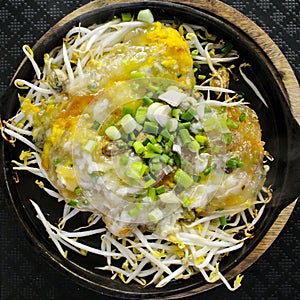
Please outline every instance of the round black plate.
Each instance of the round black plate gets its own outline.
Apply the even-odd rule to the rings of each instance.
[[[247,61],[253,66],[247,70],[247,74],[259,89],[270,107],[265,107],[248,86],[240,79],[238,83],[233,83],[232,88],[244,92],[246,99],[259,116],[263,133],[263,139],[266,143],[265,148],[276,158],[271,164],[271,170],[268,176],[267,185],[272,185],[273,191],[273,204],[266,209],[263,219],[255,226],[255,237],[247,241],[245,246],[240,250],[224,259],[221,264],[221,271],[225,273],[234,267],[246,257],[262,239],[279,214],[282,208],[299,196],[299,186],[296,181],[300,178],[298,149],[300,149],[300,131],[299,126],[292,116],[283,83],[280,76],[268,58],[256,43],[238,28],[223,19],[194,8],[172,3],[150,2],[124,3],[102,7],[74,18],[62,27],[54,27],[46,39],[42,38],[34,48],[35,59],[42,64],[43,54],[61,43],[62,38],[71,27],[80,23],[84,26],[108,21],[122,12],[136,13],[141,9],[150,8],[154,15],[156,20],[178,19],[188,23],[203,25],[211,32],[234,44],[241,57],[237,64]],[[49,197],[34,183],[36,178],[30,174],[19,172],[20,183],[16,184],[13,179],[15,175],[12,170],[11,159],[17,159],[22,149],[28,150],[20,143],[14,148],[1,140],[1,170],[6,182],[11,201],[10,205],[14,210],[37,251],[49,262],[77,282],[101,293],[120,298],[140,298],[171,297],[178,298],[187,292],[191,292],[206,283],[200,274],[185,280],[172,282],[159,290],[152,286],[142,287],[134,283],[127,285],[122,284],[119,280],[111,281],[109,272],[102,272],[94,269],[95,266],[102,266],[104,262],[101,257],[90,255],[83,257],[69,251],[68,260],[62,258],[48,236],[36,215],[28,199],[32,199],[39,204],[49,221],[55,224],[61,215],[63,204],[58,204],[54,199]],[[5,119],[14,115],[19,105],[17,95],[18,91],[14,86],[10,86],[4,96],[1,118]],[[34,74],[30,64],[27,60],[17,72],[16,77],[30,80]],[[73,224],[80,223],[87,218],[87,214],[82,213]],[[98,240],[88,240],[93,245],[97,244]]]

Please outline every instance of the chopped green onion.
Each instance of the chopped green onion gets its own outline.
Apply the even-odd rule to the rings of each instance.
[[[135,120],[138,122],[136,123],[143,124],[145,122],[147,113],[147,107],[143,106],[139,106],[137,110],[135,116]]]
[[[179,154],[175,152],[174,151],[173,158],[174,162],[177,167],[180,167],[181,165],[181,158]],[[170,165],[170,162],[169,163]]]
[[[128,114],[124,116],[119,122],[123,129],[126,134],[132,133],[136,128],[137,124],[134,118],[129,114]]]
[[[126,175],[131,178],[138,180],[142,178],[144,175],[149,169],[149,167],[141,162],[139,161],[137,162],[133,162],[130,166],[126,171]]]
[[[140,11],[139,12],[137,18],[138,21],[140,21],[148,23],[152,23],[154,22],[154,18],[151,11],[149,9],[145,9]]]
[[[96,141],[91,140],[87,140],[89,141],[85,144],[84,149],[85,150],[88,152],[92,153],[95,148],[97,144]]]
[[[136,153],[139,154],[143,153],[145,150],[145,148],[142,142],[138,141],[136,141],[133,143],[133,147]]]
[[[116,140],[121,138],[121,134],[118,129],[114,126],[112,126],[108,127],[105,131],[105,134],[112,140]]]
[[[238,123],[237,123],[231,119],[227,119],[226,125],[227,123],[228,128],[233,129],[238,129],[239,127]]]
[[[132,18],[131,13],[127,12],[128,13],[121,13],[121,18],[122,22],[127,22],[131,21]]]
[[[198,55],[199,53],[200,52],[196,49],[195,49],[191,51],[191,55],[194,56]]]
[[[76,199],[72,199],[68,201],[67,204],[72,207],[76,207],[78,204],[78,200]]]
[[[148,188],[156,182],[156,180],[149,175],[150,176],[147,176],[145,177],[146,181],[144,183],[144,188]]]
[[[171,136],[171,137],[168,142],[165,143],[165,147],[166,149],[167,150],[171,148],[173,144],[174,136]]]
[[[230,159],[226,161],[226,167],[232,169],[243,167],[244,163],[237,157],[234,157],[230,158]]]
[[[100,128],[100,123],[99,122],[95,120],[92,125],[91,128],[95,130],[98,130],[99,126]]]
[[[160,144],[156,144],[148,143],[146,147],[147,149],[147,150],[151,151],[155,153],[161,154],[163,152],[159,145]]]
[[[182,129],[184,128],[189,129],[191,125],[191,122],[185,122],[183,123],[179,123],[179,126],[178,127]]]
[[[61,159],[60,158],[56,158],[53,160],[53,164],[56,166],[61,163]]]
[[[154,136],[150,135],[149,134],[148,139],[152,144],[155,144],[156,142],[156,140]]]
[[[199,175],[193,175],[193,179],[195,183],[199,183],[201,179],[201,176]]]
[[[159,129],[158,125],[154,122],[152,122],[146,121],[144,124],[143,132],[146,133],[157,135]]]
[[[221,52],[225,55],[226,55],[232,50],[233,46],[234,45],[230,43],[226,43],[222,49],[221,48]]]
[[[221,216],[219,219],[220,223],[221,226],[225,226],[227,223],[226,217],[225,216]]]
[[[132,79],[136,79],[143,78],[145,77],[145,73],[144,72],[136,71],[132,71],[130,74],[130,78]]]
[[[183,170],[179,168],[175,173],[174,176],[174,182],[179,185],[183,187],[184,188],[188,188],[194,183],[193,178],[184,171]]]
[[[168,163],[170,159],[170,158],[167,154],[163,154],[160,156],[160,160],[165,163]]]
[[[167,140],[169,140],[171,138],[171,134],[169,133],[168,129],[164,128],[161,132],[160,135]]]
[[[143,157],[143,158],[148,159],[153,158],[158,156],[158,154],[152,151],[150,151],[146,150],[145,152],[144,150]]]
[[[243,122],[246,118],[246,113],[244,112],[242,112],[239,117],[239,121]]]
[[[177,74],[177,78],[181,78],[182,77],[182,73],[178,73],[180,74]]]
[[[168,162],[168,165],[173,166],[174,164],[174,159],[172,158],[170,158]]]
[[[198,143],[202,146],[206,145],[208,141],[208,138],[206,136],[200,135],[196,135],[195,138]]]
[[[210,174],[212,170],[216,169],[217,165],[214,163],[212,164],[203,171],[203,174],[206,176]]]
[[[186,145],[190,143],[191,141],[191,137],[188,130],[186,129],[181,129],[179,130],[179,134],[182,144],[182,145]]]
[[[121,156],[119,160],[120,167],[121,166],[126,166],[127,165],[129,161],[129,157],[127,156]]]
[[[222,142],[226,144],[227,145],[229,145],[231,142],[232,138],[232,134],[230,133],[223,133],[221,137]]]
[[[173,108],[171,113],[172,117],[176,118],[178,120],[182,114],[182,113],[181,109],[177,108]]]
[[[198,75],[198,79],[201,80],[205,80],[206,79],[206,75],[200,75],[202,74]]]
[[[156,196],[156,188],[152,187],[150,187],[148,193],[148,195],[152,201],[154,201]]]
[[[135,141],[136,137],[134,132],[133,132],[129,134],[131,141]]]
[[[143,100],[144,103],[148,106],[149,106],[154,102],[150,97],[146,96],[144,96],[142,100]]]
[[[83,194],[83,192],[82,188],[78,187],[75,189],[75,194],[78,196]]]
[[[128,114],[132,115],[133,113],[133,109],[129,107],[123,107],[122,110],[122,117],[126,115],[127,114]]]
[[[165,193],[166,189],[165,190],[165,185],[162,185],[156,188],[156,194],[159,195],[163,193]]]
[[[188,197],[186,197],[183,199],[183,204],[186,206],[192,205],[191,204],[193,201],[194,200]]]

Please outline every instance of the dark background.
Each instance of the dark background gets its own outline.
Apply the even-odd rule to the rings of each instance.
[[[76,284],[51,267],[34,252],[22,229],[13,215],[8,209],[6,201],[6,193],[0,189],[0,211],[1,233],[0,237],[1,251],[1,299],[72,299],[76,300],[87,299],[108,299]],[[265,254],[252,266],[244,272],[244,278],[242,288],[232,294],[223,285],[209,292],[192,298],[193,299],[241,299],[245,300],[264,299],[300,299],[300,205],[298,204],[286,226],[279,237]],[[38,38],[61,18],[78,7],[90,1],[80,0],[12,0],[6,1],[0,0],[0,95],[6,89],[18,65],[23,57],[21,48],[23,44],[33,45]],[[300,46],[299,17],[299,0],[259,0],[255,1],[233,0],[226,0],[225,2],[242,12],[262,28],[275,41],[287,58],[299,81],[300,75],[299,50]]]

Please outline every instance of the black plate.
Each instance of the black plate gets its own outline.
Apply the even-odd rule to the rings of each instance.
[[[137,3],[124,3],[103,7],[81,15],[71,20],[62,27],[55,27],[46,39],[41,39],[34,48],[35,58],[42,65],[43,54],[61,43],[61,39],[71,27],[80,23],[85,26],[108,21],[122,12],[129,12],[136,13],[141,9],[150,8],[157,20],[173,19],[175,17],[185,22],[203,25],[211,32],[234,44],[242,59],[236,64],[246,61],[252,65],[247,74],[254,82],[268,103],[269,108],[265,107],[248,86],[244,84],[242,80],[238,81],[238,89],[243,91],[252,108],[256,111],[259,117],[263,133],[263,140],[267,142],[265,147],[275,158],[268,176],[267,185],[272,183],[274,199],[272,205],[266,209],[263,219],[256,225],[254,238],[247,241],[245,247],[235,253],[231,254],[221,262],[221,271],[225,273],[234,267],[246,257],[263,238],[283,208],[299,196],[299,185],[297,181],[300,177],[299,163],[300,157],[297,152],[300,148],[300,131],[299,126],[291,114],[286,92],[280,76],[268,58],[256,43],[238,28],[217,16],[209,15],[205,12],[194,8],[177,4],[164,2],[141,2]],[[1,171],[5,179],[11,201],[9,204],[16,213],[34,247],[46,260],[72,278],[78,283],[104,294],[121,298],[138,298],[171,297],[178,298],[187,292],[191,294],[193,290],[205,284],[201,275],[194,276],[187,280],[171,282],[163,288],[157,289],[153,286],[144,287],[134,284],[124,285],[117,280],[112,281],[108,272],[95,271],[93,266],[102,265],[101,258],[90,255],[83,257],[69,251],[69,260],[63,259],[47,235],[28,200],[30,198],[37,202],[52,223],[56,223],[61,214],[63,205],[56,202],[35,185],[35,177],[27,173],[19,173],[20,183],[16,185],[13,179],[14,175],[10,161],[18,158],[21,149],[28,149],[19,143],[15,149],[1,140]],[[6,104],[2,107],[1,118],[5,119],[13,115],[18,109],[17,89],[10,85],[1,102]],[[27,60],[17,72],[16,77],[30,80],[34,75],[31,65]],[[77,221],[79,222],[87,215],[81,214]],[[98,242],[90,240],[91,244]]]

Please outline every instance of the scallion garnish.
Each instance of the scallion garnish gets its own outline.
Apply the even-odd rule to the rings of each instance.
[[[121,18],[123,22],[127,22],[131,21],[132,18],[131,13],[127,12],[128,13],[121,13]]]
[[[135,114],[135,119],[137,123],[142,124],[145,122],[147,113],[147,107],[143,106],[139,106]]]
[[[145,133],[157,135],[158,134],[159,126],[154,122],[147,121],[144,123],[143,132]]]
[[[136,153],[139,154],[143,153],[145,151],[145,147],[142,142],[138,141],[136,141],[133,143],[133,147]]]
[[[122,117],[126,115],[127,114],[128,114],[132,115],[133,113],[133,109],[129,107],[123,107],[122,110]]]
[[[137,123],[133,117],[129,114],[126,114],[119,122],[123,129],[126,134],[132,133],[136,128],[137,127]]]
[[[194,118],[196,114],[196,110],[192,107],[189,108],[189,109],[182,114],[180,118],[185,121],[190,121]]]
[[[99,122],[95,120],[92,125],[91,128],[95,130],[98,130],[99,126],[100,128],[100,123]]]
[[[246,118],[246,113],[244,112],[242,112],[239,117],[239,121],[243,122]]]
[[[237,123],[231,119],[227,119],[226,123],[228,128],[233,129],[238,129],[239,127],[238,123]]]
[[[131,79],[135,79],[144,78],[145,77],[145,73],[140,71],[133,71],[130,73],[130,77]]]
[[[148,195],[152,201],[154,201],[156,196],[156,188],[152,187],[150,187],[148,191]]]
[[[225,216],[221,216],[219,219],[220,223],[221,226],[225,226],[227,223],[226,217]]]
[[[165,193],[166,189],[165,190],[165,185],[160,185],[160,186],[156,188],[156,194],[159,195],[163,193]]]
[[[173,178],[175,183],[183,187],[184,188],[189,188],[194,182],[193,178],[184,171],[183,170],[179,168],[175,173]]]
[[[226,43],[225,45],[221,50],[221,52],[225,55],[226,55],[232,50],[233,46],[234,45],[230,43]]]
[[[185,128],[179,130],[179,134],[182,145],[186,145],[190,143],[192,141],[191,138],[189,131]]]
[[[146,96],[144,96],[142,100],[143,100],[144,103],[148,106],[149,106],[154,102],[150,97]]]
[[[150,175],[145,177],[144,188],[148,188],[156,182],[156,180],[152,177]]]
[[[116,140],[121,138],[121,134],[119,130],[114,126],[111,126],[109,127],[105,130],[105,134],[112,140]]]
[[[234,157],[230,158],[230,159],[226,161],[226,167],[230,169],[234,169],[238,168],[243,167],[244,163],[237,157]]]

